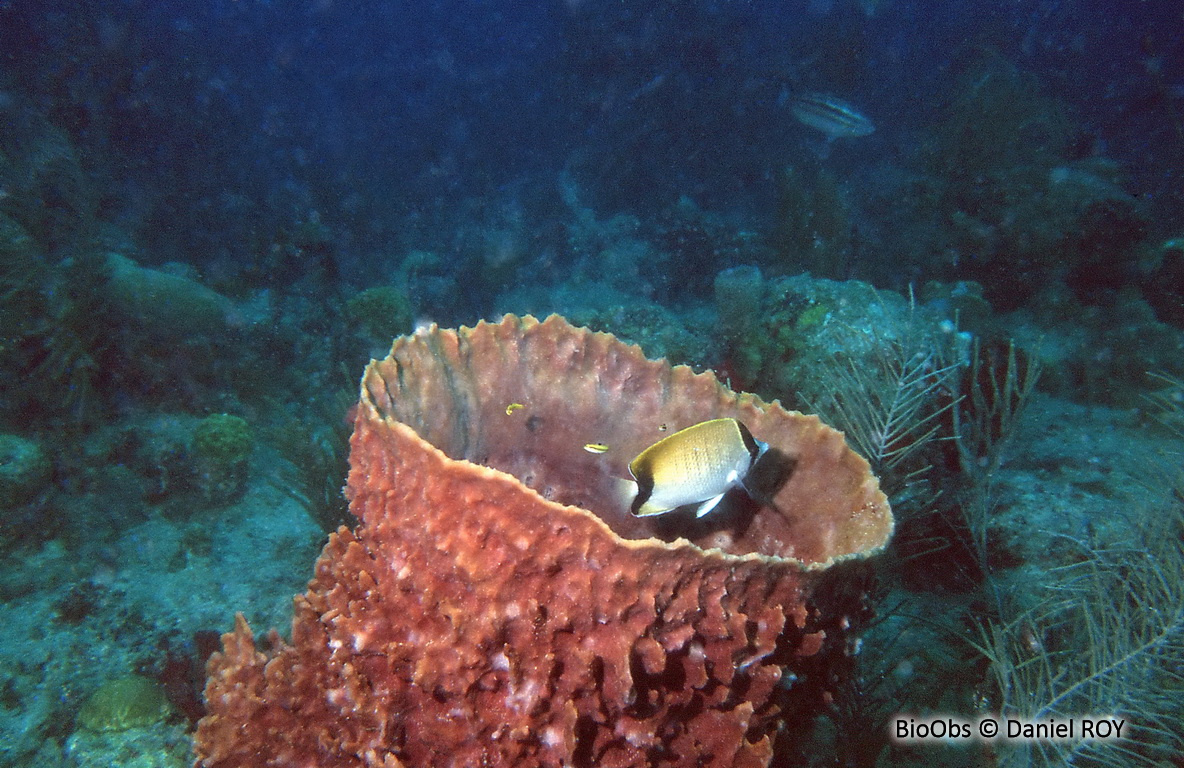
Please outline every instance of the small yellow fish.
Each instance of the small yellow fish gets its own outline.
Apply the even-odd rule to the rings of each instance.
[[[712,510],[729,490],[743,484],[746,474],[768,449],[767,444],[755,439],[744,424],[731,417],[702,422],[669,435],[644,450],[630,463],[629,468],[638,488],[629,509],[636,516],[658,515],[686,505],[697,504],[696,517],[702,517]]]
[[[597,454],[602,454],[608,451],[610,447],[606,444],[600,443],[586,443],[583,447],[584,450],[590,453]]]
[[[506,415],[511,415],[516,411],[524,408],[525,406],[520,403],[512,403],[506,406],[505,411]]]

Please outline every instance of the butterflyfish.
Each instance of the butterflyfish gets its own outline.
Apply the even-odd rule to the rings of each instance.
[[[661,514],[686,505],[697,504],[696,517],[702,517],[712,510],[733,487],[742,487],[749,471],[767,450],[769,445],[756,439],[742,422],[730,417],[702,422],[669,435],[644,450],[630,463],[629,468],[638,488],[629,509],[636,516],[649,516]]]

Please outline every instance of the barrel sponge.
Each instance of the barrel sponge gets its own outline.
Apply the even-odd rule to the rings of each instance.
[[[241,615],[208,666],[207,711],[194,736],[198,764],[210,768],[267,765],[364,766],[765,766],[770,762],[775,731],[804,696],[820,708],[825,691],[781,682],[803,676],[834,683],[834,671],[819,662],[846,651],[844,606],[828,604],[819,584],[884,546],[893,528],[889,507],[866,463],[846,447],[842,435],[809,417],[725,389],[713,376],[645,359],[639,349],[552,317],[545,321],[507,316],[500,322],[452,331],[431,327],[396,340],[390,355],[366,368],[355,422],[347,494],[360,525],[331,535],[306,592],[297,598],[290,645],[273,633],[262,652]],[[771,500],[742,525],[698,527],[683,539],[629,514],[618,492],[630,458],[664,434],[717,416],[740,418],[793,468]],[[593,441],[610,446],[603,454],[583,450]]]

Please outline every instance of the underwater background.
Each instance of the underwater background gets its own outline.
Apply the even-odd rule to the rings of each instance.
[[[0,0],[0,619],[0,766],[189,766],[208,658],[240,611],[258,631],[287,628],[327,532],[353,523],[343,497],[352,411],[363,366],[415,328],[551,312],[640,345],[647,356],[714,372],[732,387],[823,418],[872,464],[892,502],[897,534],[865,587],[876,608],[852,649],[850,673],[810,722],[787,723],[773,765],[1184,765],[1184,8],[1175,0],[750,0],[290,1]],[[1130,730],[1122,742],[916,743],[890,737],[898,713],[1045,720],[1080,715],[1124,717]]]

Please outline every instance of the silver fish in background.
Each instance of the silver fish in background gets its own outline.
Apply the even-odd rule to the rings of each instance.
[[[818,93],[807,93],[794,96],[790,103],[791,112],[798,121],[823,133],[830,139],[866,136],[874,132],[875,126],[869,119],[854,108],[851,104],[830,94]]]

